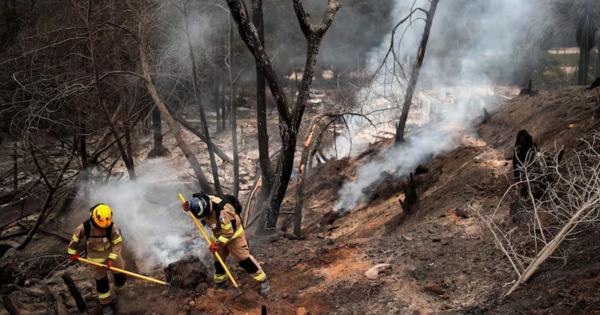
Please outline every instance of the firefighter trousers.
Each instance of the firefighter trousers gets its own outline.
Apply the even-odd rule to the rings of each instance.
[[[106,268],[90,265],[89,267],[93,277],[96,281],[96,287],[99,298],[100,304],[105,305],[112,303],[112,298],[110,290],[110,286],[108,276],[108,271]],[[112,271],[115,281],[115,291],[121,291],[125,285],[126,279],[126,275]],[[114,267],[121,269],[124,269],[125,265],[123,258],[119,257],[114,263]]]
[[[266,280],[266,275],[259,264],[251,254],[250,254],[247,242],[244,233],[228,243],[226,247],[220,247],[217,251],[221,258],[224,262],[230,254],[237,260],[239,265],[247,271],[254,280],[261,282]],[[215,283],[221,283],[227,281],[227,275],[222,265],[215,257],[214,263],[215,269],[214,279]]]

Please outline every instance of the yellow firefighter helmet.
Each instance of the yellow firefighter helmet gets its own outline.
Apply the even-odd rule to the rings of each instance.
[[[110,207],[104,204],[99,204],[95,206],[94,206],[91,211],[91,216],[96,225],[102,228],[106,228],[110,226],[112,223],[112,211]]]

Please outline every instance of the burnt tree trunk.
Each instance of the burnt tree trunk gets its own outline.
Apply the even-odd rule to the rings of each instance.
[[[487,110],[486,107],[483,107],[483,123],[488,123],[491,118],[491,116]]]
[[[408,215],[412,213],[412,209],[413,205],[417,202],[418,199],[416,191],[416,186],[414,180],[413,173],[410,173],[410,176],[408,178],[408,183],[404,186],[403,190],[404,190],[405,197],[404,201],[399,200],[400,203],[402,207],[404,213]]]
[[[191,42],[189,32],[189,21],[186,8],[185,9],[185,3],[182,9],[184,17],[184,24],[187,42],[188,43],[189,53],[192,65],[192,80],[195,100],[199,109],[200,117],[204,135],[207,141],[208,150],[209,154],[214,183],[215,190],[217,194],[221,195],[223,194],[219,180],[218,169],[216,162],[212,140],[211,142],[210,137],[209,130],[204,110],[201,103],[200,88],[198,82],[198,77],[196,61]]]
[[[222,88],[220,101],[222,112],[221,122],[222,126],[220,130],[225,131],[227,128],[228,108],[226,96],[227,92],[226,89],[226,85],[224,81],[223,75],[221,75],[220,78]],[[223,73],[225,69],[221,68],[221,73]]]
[[[239,168],[239,159],[237,135],[237,105],[235,87],[235,83],[232,77],[233,57],[233,53],[232,49],[233,45],[234,29],[233,20],[230,16],[229,21],[229,42],[228,46],[229,52],[229,70],[230,92],[230,98],[231,112],[230,117],[232,132],[233,160],[233,167],[234,179],[233,186],[230,193],[237,198],[239,193],[239,185],[240,179]]]
[[[14,143],[13,148],[13,188],[15,192],[18,190],[18,149],[17,151],[18,146],[17,143]]]
[[[80,141],[80,151],[82,170],[81,177],[81,181],[83,185],[84,189],[84,202],[86,206],[89,205],[90,196],[90,192],[88,170],[88,159],[87,154],[86,135],[85,125],[82,120],[80,123],[79,139]]]
[[[257,109],[257,125],[258,139],[259,161],[262,177],[262,185],[257,204],[257,208],[261,208],[264,201],[268,196],[273,186],[273,174],[269,151],[269,137],[267,127],[267,111],[265,78],[261,69],[260,63],[256,63],[256,87]],[[253,14],[252,13],[253,24],[255,25],[258,37],[263,48],[265,50],[264,33],[264,28],[262,0],[252,0]]]
[[[399,123],[396,127],[396,136],[395,143],[398,144],[404,142],[404,132],[412,100],[416,87],[424,58],[432,24],[439,0],[432,0],[430,8],[427,12],[426,22],[423,35],[420,44],[416,60],[415,61],[407,89],[403,105],[402,112]]]
[[[152,111],[152,128],[154,144],[154,150],[161,151],[163,150],[163,138],[162,129],[161,114],[159,109],[157,106],[153,106]]]
[[[522,175],[520,170],[524,165],[526,166],[531,163],[537,148],[537,146],[534,142],[532,137],[526,130],[522,130],[518,132],[515,144],[514,153],[512,160],[513,176],[513,180],[517,182],[522,181]],[[522,185],[519,190],[521,197],[527,197],[527,189],[526,185]]]
[[[212,194],[213,190],[205,176],[199,163],[196,157],[187,144],[181,135],[180,129],[169,112],[167,108],[160,98],[151,78],[149,64],[145,49],[146,45],[146,32],[147,22],[143,16],[137,12],[136,8],[128,1],[127,2],[128,6],[135,14],[139,22],[139,41],[140,61],[142,65],[143,74],[145,81],[145,85],[156,105],[164,116],[174,136],[179,147],[192,167],[200,185],[203,191],[208,194]]]
[[[218,48],[218,36],[219,30],[217,27],[217,32],[213,36],[214,49],[213,64],[213,80],[212,84],[213,84],[214,103],[214,107],[216,115],[216,133],[221,133],[221,122],[222,116],[221,118],[220,103],[220,80],[219,69],[218,65],[220,60],[219,59],[219,54],[220,50]]]
[[[148,154],[148,158],[153,158],[167,155],[170,152],[163,145],[162,119],[160,109],[156,106],[152,106],[151,113],[152,119],[152,123],[151,130],[153,134],[153,138],[154,142],[153,148]]]
[[[589,69],[590,63],[591,51],[595,44],[595,32],[589,27],[581,27],[576,30],[576,38],[580,51],[578,66],[578,85],[588,85]]]
[[[93,72],[94,77],[96,96],[98,103],[101,108],[109,127],[110,131],[113,135],[116,141],[119,151],[127,169],[130,180],[135,180],[136,176],[133,162],[129,157],[118,133],[115,124],[114,124],[105,101],[103,98],[103,91],[101,87],[101,83],[97,64],[96,53],[95,28],[90,20],[92,8],[92,1],[88,1],[87,16],[78,8],[77,9],[81,19],[85,22],[88,30],[88,34]]]
[[[187,121],[182,117],[176,113],[175,113],[173,109],[169,107],[167,107],[173,119],[180,123],[184,127],[197,136],[204,142],[207,143],[207,140],[203,134],[199,130],[195,128]],[[222,151],[216,144],[212,143],[215,153],[220,158],[225,162],[229,163],[233,163],[233,160]]]
[[[310,151],[310,147],[314,137],[314,134],[317,123],[321,116],[314,117],[309,128],[309,133],[304,143],[301,157],[298,176],[296,189],[297,199],[295,211],[294,224],[294,234],[300,238],[301,234],[302,212],[303,204],[304,182],[307,169],[307,162],[309,155]]]
[[[280,123],[279,127],[282,144],[281,154],[278,160],[277,176],[270,194],[264,218],[264,229],[275,229],[281,205],[291,176],[299,125],[302,120],[308,97],[308,89],[311,83],[321,41],[323,37],[333,22],[334,16],[341,6],[337,0],[329,0],[327,9],[320,24],[315,26],[310,23],[310,16],[305,12],[301,0],[293,0],[294,7],[299,24],[307,42],[307,54],[303,78],[295,108],[291,113],[284,91],[277,74],[270,60],[263,47],[255,27],[250,21],[244,6],[240,0],[227,0],[231,14],[237,25],[240,36],[254,57],[270,88],[278,109]]]

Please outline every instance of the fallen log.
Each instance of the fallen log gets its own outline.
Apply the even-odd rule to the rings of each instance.
[[[87,306],[73,279],[69,276],[65,274],[61,276],[61,277],[66,286],[73,297],[76,303],[77,308],[79,312],[83,313],[87,310]]]
[[[15,305],[10,299],[7,295],[2,295],[1,298],[3,300],[3,304],[5,308],[10,315],[19,315],[20,313],[18,309]]]
[[[191,132],[197,136],[205,143],[207,143],[206,138],[200,131],[196,129],[188,122],[169,108],[168,107],[169,112],[170,112],[172,117],[184,127]],[[215,153],[218,156],[225,162],[229,163],[233,163],[233,160],[229,157],[220,149],[213,143],[212,143]]]

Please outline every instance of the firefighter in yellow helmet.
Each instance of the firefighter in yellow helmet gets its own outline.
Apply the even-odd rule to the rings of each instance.
[[[77,261],[79,258],[79,246],[82,241],[85,242],[87,253],[87,259],[99,263],[104,264],[110,267],[124,268],[124,261],[121,255],[123,245],[121,233],[120,229],[113,223],[113,217],[111,208],[104,204],[97,204],[90,209],[90,219],[78,226],[73,235],[70,243],[68,247],[68,252],[72,261]],[[96,287],[103,310],[103,315],[109,315],[113,314],[111,304],[112,300],[109,282],[107,275],[108,268],[101,267],[90,265],[89,267],[92,274],[96,281]],[[122,291],[126,281],[126,275],[119,273],[113,271],[115,282],[115,291]]]

